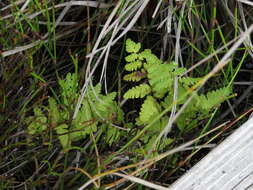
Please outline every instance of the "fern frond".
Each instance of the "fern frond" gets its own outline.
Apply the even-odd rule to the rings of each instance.
[[[66,77],[67,78],[63,80],[59,80],[59,84],[61,88],[61,91],[63,102],[65,105],[69,105],[73,104],[73,101],[76,97],[77,99],[78,92],[77,94],[78,88],[78,78],[77,74],[74,74],[68,73]]]
[[[151,122],[151,120],[155,118],[160,112],[159,104],[156,101],[152,96],[147,96],[147,97],[141,107],[141,109],[139,117],[139,124],[146,124],[150,122]]]
[[[141,72],[139,71],[135,71],[137,72],[133,72],[129,74],[125,75],[123,79],[126,81],[130,81],[137,82],[146,77],[146,73]]]
[[[34,116],[28,117],[28,120],[27,118],[26,122],[28,125],[28,133],[32,135],[36,134],[40,134],[45,130],[47,129],[47,120],[48,120],[46,116],[42,113],[42,111],[39,107],[35,107],[33,111],[34,111]]]
[[[107,96],[100,95],[100,101],[91,102],[89,102],[93,104],[92,108],[96,118],[99,119],[101,119],[101,116],[103,119],[110,120],[111,120],[112,115],[116,115],[117,111],[117,105],[115,101],[114,100],[116,96],[116,92],[112,92],[112,93],[105,95]]]
[[[147,63],[147,65],[160,64],[162,64],[162,62],[157,56],[152,53],[150,49],[146,49],[139,54],[139,59],[141,60],[145,59]]]
[[[126,42],[126,52],[131,53],[138,53],[141,48],[141,43],[136,43],[130,39],[127,39]]]
[[[124,98],[127,99],[142,98],[149,94],[151,91],[151,89],[149,85],[147,84],[141,84],[138,86],[136,86],[130,89],[124,94]]]
[[[70,137],[68,133],[68,125],[66,124],[62,124],[58,126],[55,129],[61,144],[64,150],[65,149],[66,149],[70,147],[71,142]]]
[[[61,119],[60,114],[60,113],[58,109],[56,100],[54,98],[50,98],[48,99],[49,107],[49,116],[51,123],[51,127],[55,128],[53,127],[57,126],[58,123],[61,122],[62,117]]]
[[[128,71],[134,71],[142,67],[142,62],[138,60],[133,62],[132,62],[125,65],[125,70]]]
[[[87,92],[87,97],[88,97],[93,101],[99,101],[97,100],[100,96],[101,92],[101,85],[99,82],[97,85],[93,87],[93,90],[90,86]]]
[[[181,105],[185,103],[185,102],[188,97],[186,94],[187,92],[187,90],[180,85],[179,85],[177,89],[177,105]],[[165,109],[169,107],[172,107],[172,105],[174,102],[173,98],[174,94],[174,89],[173,89],[167,94],[169,95],[166,95],[164,99],[161,103],[161,104]]]
[[[209,92],[205,95],[200,95],[199,98],[199,102],[198,102],[202,109],[207,110],[209,110],[216,106],[217,106],[227,99],[228,99],[229,95],[231,94],[231,90],[230,89],[225,87],[226,88],[220,88],[220,89]]]
[[[125,57],[125,59],[127,62],[131,62],[136,61],[137,58],[138,60],[139,55],[135,53],[133,53]]]
[[[106,144],[107,142],[110,146],[114,143],[119,139],[121,133],[120,132],[116,127],[111,126],[107,125],[108,126],[103,125],[105,126],[102,126],[102,128],[106,127],[107,128],[106,133]]]
[[[173,82],[173,79],[171,73],[172,72],[174,68],[173,65],[167,64],[156,64],[151,66],[147,69],[149,82],[151,85],[154,91],[159,93],[161,90],[165,89],[169,90],[172,86]]]
[[[179,130],[183,132],[184,132],[186,128],[187,129],[194,128],[192,127],[198,125],[199,120],[201,120],[197,115],[198,112],[194,111],[190,111],[192,112],[184,112],[177,118],[176,123]]]
[[[87,100],[85,100],[84,99],[83,104],[75,119],[72,121],[72,125],[70,129],[71,131],[75,131],[70,133],[70,138],[72,141],[76,141],[85,138],[85,136],[91,132],[93,132],[97,131],[97,123],[92,114],[92,112],[89,104]]]
[[[159,146],[159,150],[162,150],[166,147],[174,142],[175,141],[171,138],[164,138],[162,142],[161,142]]]

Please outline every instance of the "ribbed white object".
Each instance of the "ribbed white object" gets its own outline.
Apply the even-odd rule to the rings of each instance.
[[[219,145],[206,156],[184,175],[172,185],[167,190],[253,190],[253,118],[251,118],[245,123],[223,142]]]

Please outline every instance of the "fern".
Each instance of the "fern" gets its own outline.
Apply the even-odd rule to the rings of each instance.
[[[146,62],[145,66],[146,64],[146,66],[156,64],[162,64],[162,61],[153,54],[152,53],[150,49],[147,49],[145,50],[139,54],[139,59],[141,60],[145,60]]]
[[[97,121],[95,120],[93,115],[89,104],[87,100],[85,98],[82,105],[76,117],[72,122],[72,124],[70,128],[70,137],[71,141],[76,141],[82,139],[83,139],[89,134],[92,132],[98,131],[97,130]]]
[[[93,109],[95,108],[99,115],[103,117],[104,119],[111,120],[112,115],[117,112],[117,105],[114,101],[113,99],[115,98],[116,94],[115,92],[108,94],[105,96],[100,95],[101,102],[98,101],[94,102],[94,104]],[[96,117],[99,118],[98,114]],[[94,112],[95,113],[96,113],[95,110],[93,110]]]
[[[142,98],[149,94],[151,91],[151,87],[147,84],[141,84],[138,86],[134,87],[129,90],[124,94],[124,98],[127,99]]]
[[[44,115],[39,107],[35,107],[33,111],[34,111],[34,116],[31,116],[27,118],[26,122],[28,125],[28,133],[32,135],[35,135],[40,134],[47,129],[47,122],[48,120],[46,116]]]
[[[159,105],[156,101],[152,96],[147,96],[147,97],[142,105],[141,110],[139,116],[139,125],[146,124],[150,123],[158,114],[159,116],[160,110]]]
[[[120,129],[118,129],[114,127],[108,127],[107,125],[103,125],[105,126],[101,126],[108,129],[106,132],[106,142],[110,145],[112,145],[114,143],[120,138],[120,134],[121,134],[119,130]]]
[[[62,100],[65,105],[69,106],[73,105],[74,101],[77,99],[78,95],[77,91],[78,89],[78,79],[76,74],[72,74],[68,73],[65,80],[59,80],[59,84],[61,88],[61,94]]]
[[[76,74],[72,74],[68,73],[65,80],[60,80],[59,82],[61,89],[61,101],[60,104],[64,105],[59,107],[59,103],[53,98],[48,98],[48,107],[43,107],[44,109],[42,112],[42,108],[38,107],[34,108],[34,116],[29,117],[26,121],[28,125],[27,129],[29,134],[34,135],[40,134],[44,131],[50,126],[54,129],[63,148],[63,149],[67,150],[71,148],[71,144],[76,141],[84,139],[90,136],[90,133],[96,132],[99,127],[104,127],[104,131],[109,133],[107,134],[111,134],[105,138],[106,143],[110,145],[117,140],[122,133],[121,133],[110,124],[116,122],[121,123],[123,119],[123,112],[114,100],[116,96],[115,92],[105,95],[101,95],[101,85],[99,84],[93,88],[89,88],[87,93],[83,101],[80,109],[75,119],[72,120],[72,113],[74,108],[73,103],[80,95],[78,92],[78,79]],[[44,115],[43,111],[48,112],[48,116]]]
[[[231,92],[232,91],[228,88],[220,88],[220,89],[208,92],[206,95],[202,95],[198,97],[198,103],[199,107],[200,107],[204,110],[209,110],[223,102],[230,96]]]
[[[98,83],[95,87],[89,87],[89,90],[87,92],[87,97],[91,99],[93,101],[97,101],[99,97],[99,96],[101,93],[101,84]]]
[[[126,56],[127,63],[125,67],[125,71],[130,71],[131,73],[125,75],[123,79],[132,83],[137,82],[141,83],[128,90],[124,95],[124,99],[130,99],[143,98],[147,96],[140,108],[139,116],[136,120],[136,124],[140,126],[150,124],[154,118],[158,116],[162,109],[166,109],[172,106],[175,102],[173,102],[175,77],[178,77],[177,102],[177,107],[181,107],[189,97],[189,89],[198,82],[199,82],[200,78],[186,77],[179,77],[187,70],[184,68],[179,68],[175,62],[168,63],[164,63],[160,60],[149,50],[140,51],[140,46],[133,42],[131,40],[127,40],[126,44],[126,48],[130,54]],[[218,106],[231,95],[231,90],[227,88],[222,88],[215,91],[211,91],[206,94],[196,95],[183,111],[181,115],[177,118],[176,123],[181,132],[184,132],[186,128],[191,128],[197,126],[200,120],[206,117],[214,107]],[[150,137],[158,134],[168,123],[168,116],[164,115],[148,129],[147,136],[143,136],[142,140],[146,143],[146,151],[154,141],[155,137],[150,138]],[[129,47],[135,47],[135,50],[130,51]],[[166,146],[166,142],[164,146]]]
[[[134,71],[142,67],[142,62],[138,60],[136,61],[134,61],[126,65],[125,68],[126,71]]]
[[[126,42],[126,52],[131,53],[135,53],[139,52],[140,48],[141,48],[141,44],[140,43],[136,43],[130,39],[127,39]]]
[[[125,60],[128,62],[132,62],[136,61],[139,57],[139,54],[135,53],[131,54],[125,57]]]
[[[129,74],[126,74],[123,79],[126,81],[130,81],[137,82],[146,77],[146,73],[144,72],[138,71],[136,71]]]
[[[58,125],[55,129],[61,144],[63,148],[63,149],[68,150],[66,149],[70,148],[71,144],[71,141],[69,133],[68,126],[67,124],[62,124]]]

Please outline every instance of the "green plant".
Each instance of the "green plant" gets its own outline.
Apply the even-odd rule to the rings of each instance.
[[[125,70],[131,73],[126,74],[123,79],[132,83],[137,83],[136,85],[127,91],[124,95],[124,99],[131,99],[144,98],[144,101],[141,106],[138,119],[136,117],[136,124],[139,126],[144,126],[150,123],[161,114],[162,110],[170,108],[176,104],[179,108],[184,104],[191,93],[191,88],[199,82],[200,78],[195,78],[186,76],[181,78],[181,76],[186,70],[186,68],[179,68],[175,62],[167,63],[160,60],[148,49],[141,51],[141,43],[136,43],[129,39],[126,39],[126,51],[130,54],[125,57],[126,63]],[[231,95],[231,88],[221,88],[213,91],[210,91],[206,94],[196,94],[191,101],[186,107],[182,113],[175,122],[181,132],[194,127],[198,125],[199,121],[208,116],[211,110],[218,106]],[[153,143],[157,136],[167,124],[169,120],[168,115],[164,115],[158,120],[148,129],[148,134],[141,138],[149,145]],[[177,102],[173,101],[174,91],[174,84],[177,77]]]
[[[72,74],[68,73],[65,80],[59,80],[60,87],[61,91],[60,102],[57,102],[55,98],[49,98],[47,107],[38,106],[34,108],[34,115],[27,118],[26,121],[28,125],[27,131],[31,135],[40,135],[44,132],[48,131],[48,129],[53,128],[57,135],[63,148],[67,149],[71,148],[71,142],[78,141],[84,139],[92,133],[97,132],[99,128],[100,130],[105,133],[105,141],[110,145],[118,139],[121,133],[115,126],[123,121],[123,112],[113,99],[117,96],[115,92],[104,95],[101,94],[101,86],[99,83],[94,87],[90,87],[82,102],[82,105],[76,118],[72,120],[72,114],[74,110],[74,106],[79,96],[80,96],[78,86],[78,79],[77,74]]]

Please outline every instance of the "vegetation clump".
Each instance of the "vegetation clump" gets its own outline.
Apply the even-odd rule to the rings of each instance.
[[[151,182],[166,188],[197,162],[211,150],[209,144],[216,144],[221,141],[243,122],[248,119],[247,115],[252,111],[252,70],[252,45],[248,36],[252,34],[252,11],[253,7],[242,1],[156,1],[152,0],[62,1],[14,0],[0,2],[0,130],[0,189],[114,189],[144,189],[142,180],[146,180],[146,185],[152,189]],[[187,144],[194,141],[194,146]]]
[[[48,106],[38,106],[34,108],[34,115],[27,118],[28,127],[27,130],[30,135],[41,135],[47,132],[52,128],[57,134],[63,149],[67,150],[71,149],[71,143],[76,141],[83,140],[95,133],[100,129],[100,133],[103,133],[105,136],[104,140],[109,144],[115,143],[119,137],[120,131],[113,125],[120,124],[123,120],[123,113],[121,109],[114,100],[116,96],[115,92],[110,93],[105,96],[101,94],[101,85],[97,84],[94,88],[90,88],[87,93],[82,102],[82,105],[75,119],[72,119],[73,113],[77,100],[80,95],[78,85],[78,76],[75,72],[74,74],[68,73],[66,79],[58,81],[61,89],[60,102],[59,102],[54,98],[48,98]]]
[[[71,143],[89,137],[100,129],[105,136],[104,141],[110,145],[117,142],[120,136],[123,136],[126,132],[117,127],[117,124],[121,125],[124,121],[124,114],[120,107],[114,99],[117,95],[115,91],[105,95],[101,95],[101,85],[97,84],[94,88],[90,87],[83,100],[82,105],[76,117],[72,119],[75,104],[80,95],[78,87],[78,75],[68,73],[65,80],[60,80],[59,83],[61,89],[60,102],[53,98],[48,98],[48,107],[41,107],[39,106],[34,108],[34,115],[27,118],[28,128],[28,133],[32,135],[39,135],[50,129],[54,129],[64,149],[71,149]],[[183,105],[190,96],[191,88],[202,79],[198,78],[187,77],[181,77],[187,69],[178,67],[175,62],[167,63],[160,60],[148,49],[141,51],[141,44],[135,42],[130,39],[126,39],[126,52],[130,54],[125,57],[126,63],[125,70],[131,73],[124,75],[124,80],[133,83],[140,83],[127,91],[124,95],[124,99],[144,99],[139,112],[135,123],[130,125],[144,126],[152,124],[147,133],[141,137],[147,151],[150,150],[150,146],[153,145],[157,137],[168,123],[169,119],[168,113],[161,115],[166,108],[170,112],[174,103],[179,107]],[[203,120],[212,110],[230,97],[232,91],[228,88],[221,88],[216,90],[208,92],[207,94],[199,94],[194,97],[181,114],[176,121],[178,128],[182,133],[188,129],[198,126],[199,121]],[[178,80],[177,101],[173,101],[174,89],[174,84],[176,79]]]
[[[171,110],[175,103],[178,107],[182,106],[191,95],[191,88],[199,82],[202,78],[195,78],[186,76],[182,77],[182,75],[186,72],[186,68],[179,68],[177,64],[174,62],[167,63],[160,60],[153,54],[150,49],[145,49],[144,51],[140,51],[141,47],[140,43],[136,43],[129,39],[126,42],[126,50],[129,54],[125,59],[127,63],[125,66],[125,70],[131,73],[124,75],[124,80],[131,82],[140,83],[130,89],[124,94],[124,98],[129,99],[136,99],[140,98],[145,99],[140,108],[139,116],[136,120],[136,125],[141,126],[149,124],[158,117],[160,118],[149,128],[149,133],[144,136],[145,141],[151,138],[148,144],[154,144],[154,141],[159,134],[169,122],[169,118],[167,114],[159,117],[165,109]],[[176,122],[178,129],[182,132],[188,129],[198,126],[199,121],[200,121],[207,117],[210,112],[231,96],[231,89],[227,87],[217,89],[204,94],[196,94],[177,119]],[[176,103],[173,99],[175,88],[175,80],[177,80],[177,98]]]

